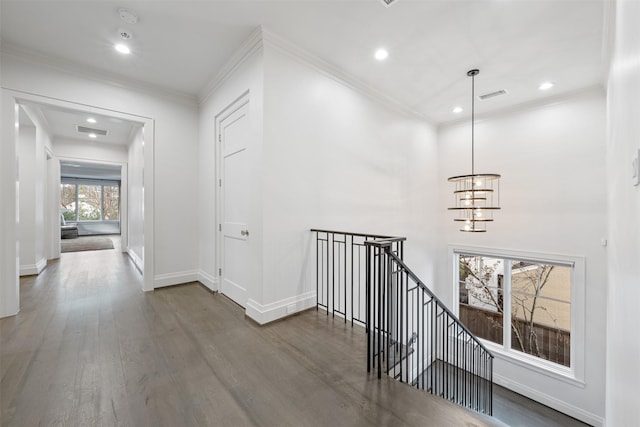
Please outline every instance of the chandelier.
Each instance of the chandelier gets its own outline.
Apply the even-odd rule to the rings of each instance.
[[[454,196],[455,202],[454,206],[447,209],[455,211],[457,215],[454,221],[463,223],[460,231],[467,232],[486,232],[486,223],[493,221],[493,211],[499,210],[499,181],[502,175],[490,173],[475,173],[475,156],[474,151],[475,147],[474,134],[475,106],[475,76],[479,74],[479,69],[473,69],[467,72],[472,79],[471,140],[471,174],[449,177],[448,181],[455,184]]]

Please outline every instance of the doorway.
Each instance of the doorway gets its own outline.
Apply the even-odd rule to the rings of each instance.
[[[60,158],[60,216],[61,238],[60,247],[61,253],[108,249],[112,248],[127,253],[127,233],[126,220],[128,211],[126,194],[127,184],[126,175],[127,163],[89,162]],[[121,236],[124,236],[125,244],[121,244]]]
[[[250,136],[249,97],[245,96],[228,107],[217,120],[218,140],[218,168],[219,190],[218,194],[219,216],[219,264],[220,291],[244,308],[247,304],[250,275],[250,241],[251,237],[249,223],[250,201]]]
[[[3,89],[2,110],[4,115],[2,137],[8,158],[16,158],[16,162],[3,162],[3,166],[7,166],[2,176],[7,178],[3,191],[9,196],[5,199],[9,205],[1,219],[6,226],[5,233],[7,245],[2,248],[6,250],[2,260],[2,277],[5,284],[0,291],[0,317],[9,316],[17,313],[20,308],[20,294],[18,284],[20,257],[15,243],[20,235],[17,223],[20,188],[17,145],[19,133],[18,113],[22,106],[36,105],[57,111],[68,111],[90,115],[101,115],[115,121],[127,121],[138,124],[140,148],[139,157],[139,171],[141,187],[140,194],[140,252],[142,256],[139,260],[140,270],[143,274],[142,290],[153,290],[154,266],[153,206],[154,194],[154,121],[149,118],[105,109],[98,107],[75,103],[7,89]],[[41,114],[36,114],[31,118],[36,126],[36,139],[44,143],[47,150],[46,164],[44,168],[46,195],[42,212],[44,227],[44,244],[49,259],[59,257],[60,227],[59,190],[60,163],[56,153],[51,149],[52,127]],[[15,263],[10,261],[15,253]]]

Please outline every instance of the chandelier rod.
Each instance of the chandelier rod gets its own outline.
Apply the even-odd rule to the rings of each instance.
[[[479,69],[473,69],[468,71],[467,75],[472,77],[472,91],[471,102],[472,106],[471,111],[471,117],[472,121],[471,126],[471,136],[472,154],[471,158],[472,162],[472,166],[471,170],[473,175],[475,175],[475,141],[474,137],[475,131],[474,127],[475,119],[475,76],[479,73]]]

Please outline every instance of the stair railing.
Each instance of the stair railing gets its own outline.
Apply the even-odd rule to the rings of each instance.
[[[492,414],[493,374],[493,355],[418,278],[403,262],[404,238],[372,234],[312,229],[315,239],[317,309],[325,309],[327,315],[343,317],[345,323],[364,325],[367,332],[367,371],[376,370],[380,379],[382,372],[398,380],[479,412]]]
[[[366,242],[391,238],[389,236],[318,229],[310,229],[315,237],[316,255],[316,284],[317,308],[325,309],[328,315],[343,317],[345,322],[350,321],[353,327],[354,322],[364,326],[366,322],[366,315],[367,297],[365,293],[366,289]],[[403,253],[403,241],[398,241],[392,245],[391,249],[402,259]]]
[[[460,405],[483,413],[492,414],[493,374],[493,356],[486,348],[458,319],[418,278],[404,263],[396,253],[396,248],[405,238],[391,238],[366,241],[366,291],[367,371],[377,370],[379,379],[383,371],[391,377],[449,400]]]

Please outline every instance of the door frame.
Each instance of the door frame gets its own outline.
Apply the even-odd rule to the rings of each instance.
[[[144,200],[144,267],[142,291],[150,291],[154,289],[154,278],[155,274],[154,257],[154,169],[155,126],[153,118],[133,114],[92,105],[84,104],[8,88],[0,88],[2,94],[0,107],[3,114],[2,138],[0,140],[3,145],[2,154],[6,150],[11,166],[4,171],[3,176],[6,175],[7,213],[15,212],[16,216],[0,217],[2,222],[6,227],[4,235],[6,239],[2,246],[0,263],[3,271],[0,293],[0,318],[17,314],[20,309],[19,274],[19,254],[16,247],[18,237],[17,226],[17,149],[17,117],[19,104],[23,102],[31,102],[109,116],[142,123],[144,138],[144,181],[145,185]],[[58,207],[53,208],[49,203],[50,215],[59,216]],[[49,246],[55,237],[55,233],[49,230]]]
[[[119,211],[120,217],[119,224],[120,228],[121,250],[123,253],[127,253],[128,243],[128,162],[123,162],[111,161],[93,158],[62,156],[57,156],[56,160],[58,163],[58,172],[56,181],[51,188],[59,189],[61,181],[61,176],[59,172],[59,166],[60,162],[65,161],[79,162],[106,165],[120,166],[121,170],[120,187],[120,198]],[[51,195],[56,199],[55,207],[60,206],[60,196],[59,191]],[[58,250],[58,258],[60,255],[59,250],[60,236],[57,236]],[[55,229],[59,229],[56,224]]]
[[[224,209],[224,205],[223,194],[221,190],[221,185],[223,165],[223,159],[221,135],[221,126],[222,122],[250,102],[249,89],[225,107],[215,116],[214,142],[215,144],[216,164],[216,180],[215,184],[216,216],[215,236],[216,246],[216,260],[215,264],[217,271],[213,273],[216,278],[217,291],[222,292],[222,275],[221,271],[224,257],[223,248],[223,235],[221,227]],[[249,291],[247,288],[247,302],[249,299]]]

